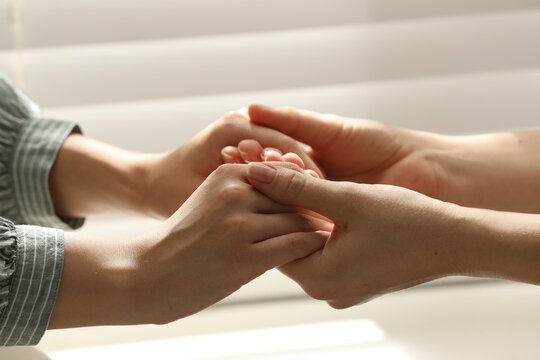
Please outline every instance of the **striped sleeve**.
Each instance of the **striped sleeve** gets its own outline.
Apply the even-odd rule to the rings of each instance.
[[[72,218],[60,218],[55,214],[54,205],[49,190],[48,178],[53,164],[64,141],[71,132],[79,130],[74,123],[49,119],[43,119],[39,117],[38,107],[0,75],[0,337],[0,345],[33,345],[38,343],[47,327],[56,297],[63,264],[63,232],[53,228],[76,228],[82,225],[84,219]],[[27,226],[22,224],[44,225],[48,227]]]
[[[8,220],[0,218],[0,243],[5,242],[9,243],[9,251],[0,252],[0,276],[0,346],[25,345],[34,345],[38,343],[47,328],[60,281],[63,262],[63,231],[59,230],[34,226],[15,226]],[[2,268],[2,260],[9,265]]]
[[[77,228],[83,225],[84,219],[78,218],[60,218],[55,214],[53,201],[49,189],[49,174],[59,151],[64,141],[70,133],[80,131],[75,123],[51,119],[40,118],[36,105],[20,92],[10,85],[8,81],[0,75],[0,215],[11,220],[17,224],[32,224],[58,228]]]

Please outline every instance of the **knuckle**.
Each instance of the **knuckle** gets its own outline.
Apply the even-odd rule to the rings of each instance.
[[[220,176],[228,176],[234,174],[237,170],[237,164],[231,164],[227,163],[226,164],[222,164],[213,172],[217,175]]]
[[[306,179],[303,174],[296,172],[292,172],[286,184],[283,192],[286,199],[290,201],[296,201],[300,197],[303,192],[306,185]]]
[[[217,169],[214,171],[216,174],[223,175],[232,173],[234,168],[235,168],[234,164],[220,164]]]
[[[240,128],[241,123],[237,120],[234,120],[236,116],[226,114],[214,123],[212,131],[213,135],[220,135],[226,133],[237,133]]]
[[[232,124],[237,123],[237,122],[246,120],[246,119],[245,115],[237,111],[230,111],[223,115],[220,119],[220,121],[226,124]]]
[[[245,229],[245,228],[249,226],[248,222],[245,216],[239,215],[235,215],[233,216],[232,216],[224,222],[223,229],[227,234],[238,234],[242,233]]]
[[[216,199],[219,201],[227,203],[233,203],[241,200],[245,198],[246,192],[246,188],[244,185],[237,182],[226,182],[217,190]]]

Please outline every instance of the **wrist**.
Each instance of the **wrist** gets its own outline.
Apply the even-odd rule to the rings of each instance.
[[[528,190],[537,188],[537,174],[531,173],[532,163],[526,161],[528,155],[521,147],[515,135],[510,133],[497,133],[480,135],[451,137],[445,148],[437,152],[437,162],[446,175],[446,193],[441,199],[459,204],[467,207],[486,208],[498,210],[536,212],[539,207],[530,201],[530,194],[536,192]]]
[[[472,208],[467,210],[469,214],[469,230],[464,234],[462,244],[463,275],[497,278],[540,284],[540,273],[537,268],[540,263],[540,215],[532,214],[505,212]]]
[[[130,166],[131,178],[138,180],[133,184],[139,200],[141,212],[148,216],[159,219],[169,218],[204,180],[189,167],[186,155],[185,147],[180,147],[172,151],[158,154],[146,154],[136,157]]]
[[[88,326],[137,324],[144,321],[144,307],[140,305],[137,283],[137,268],[133,260],[131,251],[127,251],[122,247],[124,243],[102,238],[92,238],[75,233],[65,233],[64,261],[60,284],[52,315],[49,324],[49,328],[66,328]]]
[[[62,216],[85,216],[93,214],[114,211],[140,212],[143,206],[143,198],[139,190],[140,180],[134,170],[137,159],[143,156],[80,135],[74,134],[69,136],[62,147],[52,168],[49,179],[49,185],[56,212]]]

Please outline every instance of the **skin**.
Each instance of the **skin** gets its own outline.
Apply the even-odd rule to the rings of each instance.
[[[102,238],[90,238],[74,233],[66,232],[64,266],[59,292],[49,327],[56,328],[111,324],[166,323],[194,313],[222,299],[268,269],[307,255],[322,246],[323,236],[319,233],[329,227],[327,222],[305,215],[293,213],[286,207],[276,204],[254,191],[245,181],[245,167],[234,165],[222,166],[223,149],[246,138],[256,139],[257,143],[294,152],[293,161],[319,173],[317,166],[295,140],[274,130],[251,123],[245,113],[231,112],[219,119],[182,146],[169,152],[158,154],[145,154],[128,151],[78,134],[70,135],[61,148],[50,174],[49,186],[57,214],[61,216],[85,216],[98,213],[117,212],[147,215],[166,220],[150,233],[119,241]]]
[[[247,182],[247,165],[225,164],[216,169],[173,215],[154,229],[133,239],[114,242],[104,238],[91,238],[68,232],[65,237],[65,262],[59,292],[48,328],[60,328],[86,326],[149,323],[164,324],[195,313],[219,301],[271,268],[302,258],[318,250],[323,246],[331,226],[325,221],[292,211],[289,207],[278,204],[255,190]]]
[[[292,108],[271,108],[253,104],[248,110],[252,123],[274,129],[310,146],[307,152],[319,165],[329,180],[361,183],[394,185],[404,187],[441,200],[465,206],[510,211],[540,213],[540,187],[537,182],[540,177],[540,131],[533,131],[465,136],[450,136],[391,127],[371,120],[345,118],[337,115],[323,114]],[[249,142],[237,145],[244,147],[237,158],[243,163],[242,153],[252,159],[261,157],[260,147]]]
[[[98,213],[117,212],[146,215],[161,219],[170,217],[178,208],[213,171],[223,163],[222,157],[227,158],[226,148],[230,145],[236,146],[242,139],[251,138],[266,147],[274,147],[295,153],[297,160],[316,173],[321,172],[300,145],[294,140],[278,131],[250,123],[246,113],[232,112],[225,115],[202,131],[181,147],[165,153],[155,154],[146,154],[127,151],[78,134],[70,135],[61,148],[50,175],[49,184],[56,211],[60,216],[85,216]]]
[[[402,187],[327,181],[309,176],[293,165],[274,165],[251,163],[249,167],[248,180],[259,191],[274,201],[319,213],[336,223],[323,249],[307,257],[282,266],[280,270],[300,284],[308,295],[327,302],[334,308],[346,308],[384,294],[449,275],[463,275],[501,278],[536,284],[540,284],[540,215],[516,213],[469,208],[434,199]]]

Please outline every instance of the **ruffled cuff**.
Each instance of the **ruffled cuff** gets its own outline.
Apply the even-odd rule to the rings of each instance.
[[[22,94],[13,88],[4,78],[0,77],[0,213],[18,224],[34,224],[58,228],[79,228],[84,222],[83,218],[60,218],[55,213],[54,206],[49,189],[49,174],[59,151],[68,135],[74,131],[80,132],[79,128],[73,123],[57,120],[37,118],[37,106]]]
[[[15,271],[17,248],[17,239],[14,225],[6,219],[0,217],[0,317],[1,319],[8,303],[12,278]]]
[[[61,230],[29,226],[15,226],[8,220],[0,218],[0,317],[0,346],[25,345],[34,345],[39,342],[48,326],[49,319],[53,309],[61,277],[64,254],[64,238]]]

